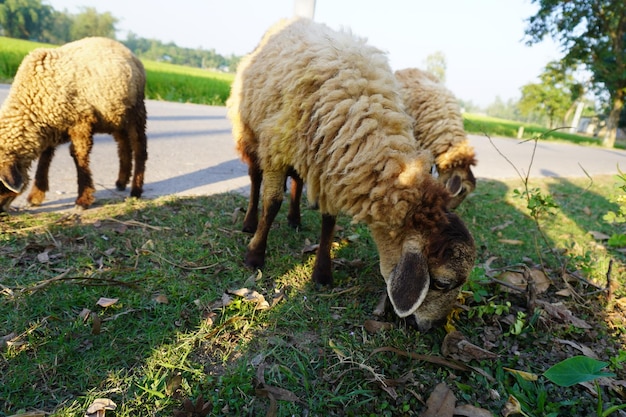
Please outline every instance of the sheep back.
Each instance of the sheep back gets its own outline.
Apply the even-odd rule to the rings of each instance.
[[[286,172],[292,166],[307,184],[307,198],[317,203],[321,212],[335,215],[342,211],[352,216],[355,221],[394,223],[396,228],[402,226],[410,205],[419,204],[421,200],[416,194],[432,162],[432,154],[418,150],[411,134],[411,121],[402,110],[396,83],[384,53],[349,33],[333,31],[324,25],[314,24],[304,18],[280,22],[267,32],[255,50],[241,61],[232,87],[228,105],[236,147],[244,161],[257,161],[262,170],[264,183],[273,172]]]
[[[0,109],[0,203],[5,209],[11,193],[20,193],[28,183],[28,167],[46,149],[70,140],[73,133],[91,138],[92,133],[112,133],[129,129],[129,124],[136,128],[144,143],[132,148],[145,154],[145,129],[146,115],[144,102],[145,72],[141,61],[125,46],[111,39],[94,37],[72,42],[58,48],[36,48],[24,58],[17,72],[8,96]],[[91,144],[73,143],[75,147],[90,148]]]

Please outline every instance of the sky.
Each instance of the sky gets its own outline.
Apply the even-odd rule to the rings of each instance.
[[[460,99],[471,102],[483,108],[493,103],[498,96],[501,100],[519,99],[522,85],[536,82],[547,63],[562,57],[559,46],[548,38],[532,47],[526,46],[524,31],[529,17],[535,14],[538,7],[527,0],[316,0],[314,19],[335,29],[350,29],[354,34],[368,39],[369,43],[387,52],[393,70],[411,67],[425,67],[426,58],[433,53],[442,52],[446,60],[446,86]],[[175,43],[181,47],[212,49],[222,55],[244,55],[253,50],[267,28],[280,19],[293,17],[295,0],[178,0],[171,2],[147,0],[43,0],[56,10],[79,14],[82,7],[94,7],[98,13],[109,12],[118,19],[118,40],[125,40],[129,31],[140,37]]]

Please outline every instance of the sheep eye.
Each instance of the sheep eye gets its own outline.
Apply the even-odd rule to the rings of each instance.
[[[450,282],[445,282],[437,280],[433,280],[432,282],[433,288],[440,291],[444,291],[452,289],[453,284],[449,283]]]

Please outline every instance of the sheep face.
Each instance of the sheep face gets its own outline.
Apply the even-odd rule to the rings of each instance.
[[[379,251],[381,272],[386,281],[388,295],[395,312],[400,317],[408,317],[414,320],[418,330],[425,331],[444,322],[452,308],[462,285],[469,276],[475,261],[475,248],[473,238],[458,216],[454,214],[446,214],[448,222],[439,233],[424,237],[424,231],[413,230],[403,235],[398,235],[380,230],[372,229],[374,239],[377,243]]]
[[[470,167],[457,167],[447,170],[441,170],[438,172],[439,180],[451,194],[451,198],[447,206],[448,209],[452,210],[458,207],[470,193],[474,191],[476,187],[476,180]]]
[[[15,163],[0,163],[0,212],[8,212],[9,207],[12,202],[21,192],[24,187],[24,182],[22,174]]]

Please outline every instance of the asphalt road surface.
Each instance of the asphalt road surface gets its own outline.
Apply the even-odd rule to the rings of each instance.
[[[147,133],[148,137],[148,156],[143,197],[150,198],[173,194],[181,196],[208,195],[227,192],[240,192],[247,196],[249,184],[246,167],[239,159],[234,149],[231,133],[231,127],[224,107],[165,102],[148,100],[146,104],[148,115]],[[581,177],[602,174],[616,174],[618,165],[626,171],[626,151],[544,142],[538,143],[533,157],[534,141],[522,142],[518,140],[470,135],[470,140],[476,151],[478,164],[473,171],[478,178],[505,179],[518,177],[517,169],[522,176],[530,173],[530,178],[543,177]],[[42,207],[28,211],[73,209],[77,191],[76,172],[67,144],[58,148],[50,169],[50,190]],[[118,169],[117,149],[114,141],[110,135],[95,135],[91,161],[97,199],[125,199],[129,192],[116,192],[114,184]],[[13,206],[22,209],[26,208],[25,192],[13,202]],[[0,84],[0,102],[4,101],[10,86]]]

